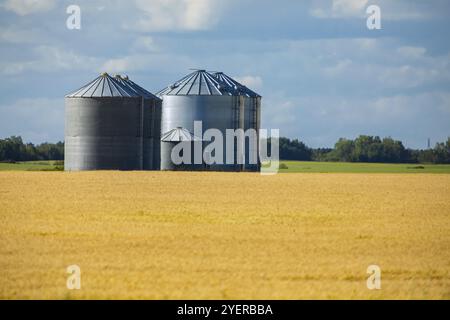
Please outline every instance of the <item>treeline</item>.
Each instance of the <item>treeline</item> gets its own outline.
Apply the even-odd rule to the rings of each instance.
[[[338,140],[333,148],[322,148],[314,149],[309,147],[297,139],[292,140],[281,136],[279,143],[281,160],[318,161],[355,162],[398,163],[423,163],[450,164],[450,138],[445,142],[439,143],[432,149],[422,150],[406,149],[402,142],[388,137],[382,139],[377,136],[372,136],[362,135],[353,140],[342,138]],[[64,160],[64,142],[50,143],[44,143],[37,145],[30,143],[24,143],[21,137],[14,136],[4,139],[0,139],[0,161],[24,161],[47,160]]]
[[[37,145],[30,143],[24,143],[20,136],[12,136],[5,139],[0,139],[0,161],[4,162],[25,161],[48,160],[64,160],[64,142],[50,143],[44,143]]]
[[[422,150],[406,149],[402,142],[388,137],[382,139],[376,136],[361,135],[354,140],[342,138],[338,140],[333,148],[322,148],[316,149],[310,148],[297,139],[280,138],[280,159],[285,160],[322,161],[351,162],[397,163],[423,163],[450,164],[450,138],[445,142],[441,143],[437,143],[433,149]]]

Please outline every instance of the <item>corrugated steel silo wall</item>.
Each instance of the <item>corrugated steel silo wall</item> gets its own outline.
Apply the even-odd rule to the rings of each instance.
[[[180,95],[175,96],[167,95],[163,97],[163,106],[161,126],[161,130],[163,133],[178,127],[183,127],[195,134],[194,129],[194,121],[202,121],[203,133],[209,128],[214,128],[218,129],[222,132],[224,139],[224,148],[223,153],[225,162],[226,156],[226,129],[235,129],[235,111],[239,106],[239,101],[240,97],[234,96],[224,96]],[[162,150],[161,155],[161,169],[173,167],[168,150]],[[222,164],[224,165],[215,165],[209,166],[209,170],[226,171],[235,171],[240,169],[240,166]],[[162,141],[162,148],[168,147]],[[241,123],[240,118],[237,122]],[[208,142],[203,143],[208,145]]]
[[[161,105],[161,101],[153,99],[144,99],[144,146],[143,169],[146,170],[160,170],[160,149]]]
[[[176,165],[171,162],[173,161],[170,161],[172,148],[177,144],[173,142],[161,142],[161,149],[160,147],[161,153],[161,170],[175,170],[176,166]]]
[[[161,170],[182,171],[186,170],[187,171],[198,171],[205,170],[205,166],[203,164],[197,165],[194,164],[194,152],[193,154],[194,146],[194,142],[190,141],[178,142],[173,142],[170,141],[166,142],[161,142],[161,157],[166,160],[161,162]],[[191,164],[185,164],[177,165],[173,164],[170,160],[172,149],[179,143],[183,143],[187,147],[191,147]]]
[[[261,97],[245,97],[245,126],[244,130],[253,129],[257,131],[256,140],[251,145],[247,138],[246,140],[245,151],[245,171],[260,171],[259,154],[259,139],[260,119],[260,115]],[[250,163],[250,153],[256,153],[257,163]]]
[[[153,104],[154,104],[153,100],[141,98],[144,106],[142,110],[143,114],[143,120],[142,124],[143,128],[143,157],[142,162],[143,160],[142,170],[152,170],[154,166],[153,151],[153,143],[152,128],[153,122],[152,124],[154,114],[153,111]]]
[[[140,170],[143,166],[143,155],[144,143],[142,119],[143,113],[142,99],[121,97],[120,98],[102,97],[100,98],[65,98],[65,105],[66,109],[65,116],[65,170],[69,171],[88,170]]]
[[[152,145],[153,159],[153,163],[152,170],[161,170],[161,145],[160,141],[161,137],[161,127],[162,105],[162,100],[153,100],[152,133]]]

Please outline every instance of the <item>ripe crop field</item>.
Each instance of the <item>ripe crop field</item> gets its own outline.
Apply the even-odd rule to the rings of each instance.
[[[0,298],[42,298],[71,299],[100,298],[195,299],[301,299],[305,298],[380,299],[450,298],[450,174],[338,174],[302,173],[267,176],[251,173],[127,172],[6,172],[0,172]],[[366,268],[373,263],[381,268],[381,290],[368,290]],[[75,264],[81,268],[81,290],[68,290],[66,267]]]

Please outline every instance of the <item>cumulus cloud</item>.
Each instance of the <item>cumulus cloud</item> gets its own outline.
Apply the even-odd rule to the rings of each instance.
[[[136,6],[143,14],[136,22],[128,26],[142,31],[169,31],[192,30],[207,30],[216,24],[220,15],[222,6],[221,1],[217,0],[135,0]]]
[[[398,53],[406,58],[418,59],[424,57],[427,51],[426,48],[421,47],[409,46],[404,46],[397,48],[397,50]]]
[[[24,30],[13,26],[9,26],[0,29],[0,42],[10,43],[17,44],[29,44],[36,43],[40,35],[36,30]]]
[[[7,61],[0,62],[0,74],[7,75],[18,75],[30,71],[48,73],[71,70],[87,70],[95,68],[98,59],[78,54],[72,51],[53,46],[42,45],[34,48],[32,52],[34,56],[26,60],[18,61]]]
[[[367,6],[368,0],[340,0],[324,1],[316,0],[314,4],[310,11],[311,15],[320,18],[334,18],[345,17],[364,16],[365,12],[365,7]]]
[[[114,73],[121,73],[134,70],[134,65],[133,61],[130,57],[126,57],[124,58],[108,59],[107,61],[102,64],[99,71],[103,72]]]
[[[437,69],[431,69],[422,67],[418,67],[410,65],[403,65],[397,67],[383,68],[379,73],[378,78],[380,82],[387,86],[394,88],[413,88],[423,84],[436,82],[440,77],[445,76]]]
[[[352,18],[357,17],[362,18],[366,17],[366,8],[372,4],[378,5],[381,9],[382,19],[395,20],[405,20],[429,18],[429,17],[439,15],[439,8],[433,8],[434,3],[426,1],[396,0],[397,1],[387,0],[379,0],[375,1],[363,0],[314,0],[309,11],[310,15],[317,18]],[[438,3],[439,6],[446,6],[441,3]]]
[[[435,55],[429,54],[426,48],[417,46],[408,46],[400,45],[391,39],[366,39],[332,39],[317,41],[313,40],[297,41],[286,47],[283,59],[290,60],[294,56],[299,55],[308,63],[302,66],[302,72],[305,77],[315,78],[320,77],[323,84],[327,81],[333,81],[324,88],[344,88],[341,90],[349,90],[341,86],[365,89],[368,92],[371,87],[377,90],[406,89],[435,85],[450,80],[450,65],[449,54]]]
[[[326,76],[330,76],[332,77],[337,75],[341,75],[348,70],[352,69],[352,60],[348,59],[338,61],[336,65],[326,67],[322,70]]]
[[[235,77],[236,81],[240,82],[242,84],[251,89],[256,90],[260,89],[262,87],[263,81],[261,77],[257,76],[246,75],[246,76]]]
[[[6,0],[1,6],[7,10],[12,11],[21,16],[29,15],[30,14],[49,11],[49,10],[53,9],[56,3],[56,0]]]
[[[160,50],[160,48],[155,42],[153,38],[149,36],[138,36],[134,41],[132,46],[132,50],[139,52],[141,51],[152,52],[156,52]]]
[[[263,105],[265,116],[262,126],[266,128],[280,128],[280,135],[300,138],[309,145],[315,147],[332,146],[339,137],[353,138],[360,134],[391,136],[405,142],[407,146],[415,148],[424,147],[427,138],[431,137],[433,141],[444,141],[450,133],[450,126],[447,120],[450,115],[450,94],[446,92],[429,92],[420,94],[408,95],[402,94],[362,99],[364,98],[333,96],[307,96],[303,97],[289,96],[277,93],[263,100]]]
[[[100,72],[117,73],[126,73],[134,71],[143,71],[152,72],[152,70],[158,69],[162,66],[164,66],[165,72],[185,70],[188,66],[195,65],[189,57],[181,55],[166,53],[137,53],[115,58],[109,59],[98,65],[101,67],[95,69]]]
[[[366,6],[368,2],[368,0],[333,0],[332,4],[332,8],[333,12],[350,15],[357,14],[361,13],[361,12]]]

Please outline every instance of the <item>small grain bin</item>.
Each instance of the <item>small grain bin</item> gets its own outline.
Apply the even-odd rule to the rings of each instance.
[[[97,78],[82,87],[76,91],[66,96],[65,101],[65,171],[92,170],[143,170],[144,139],[143,128],[144,100],[141,95],[120,83],[106,73],[103,73]]]
[[[213,164],[209,166],[203,166],[204,170],[229,171],[241,171],[243,167],[235,161],[231,164],[226,164],[226,145],[225,143],[226,129],[235,129],[244,127],[244,111],[243,98],[236,93],[234,89],[204,70],[196,70],[183,78],[164,89],[160,91],[157,95],[161,97],[163,101],[161,129],[164,134],[178,128],[182,128],[188,132],[198,134],[194,129],[194,121],[202,121],[202,139],[204,132],[208,129],[212,128],[220,130],[224,138],[223,155],[223,164]],[[162,152],[161,157],[161,168],[171,168],[173,165],[166,152]],[[204,147],[209,142],[204,141],[203,143]]]
[[[245,148],[245,161],[244,170],[249,171],[260,171],[259,150],[259,135],[261,111],[261,96],[229,76],[222,72],[217,72],[213,75],[219,80],[234,88],[244,99],[244,130],[252,129],[256,130],[256,141],[250,141],[250,137],[246,139]],[[256,156],[257,162],[255,163],[250,161],[250,155]]]
[[[188,171],[201,170],[205,169],[205,165],[203,164],[196,165],[193,151],[195,147],[195,143],[197,142],[201,144],[201,138],[195,136],[185,128],[178,127],[162,134],[161,141],[161,157],[166,160],[161,163],[161,170],[186,170]],[[185,156],[189,159],[189,164],[185,163],[176,164],[172,161],[167,161],[167,159],[171,159],[172,150],[178,145],[186,150],[190,150],[190,155],[183,155],[180,151],[178,154],[180,157]]]
[[[160,163],[161,161],[160,154],[161,122],[162,100],[137,84],[131,80],[130,80],[128,76],[115,75],[115,79],[120,83],[134,92],[144,98],[144,112],[143,117],[144,121],[143,126],[144,137],[143,170],[160,170]]]

